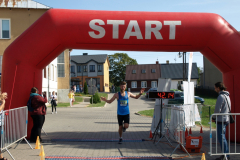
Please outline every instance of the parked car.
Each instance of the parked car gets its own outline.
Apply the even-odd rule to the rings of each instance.
[[[171,99],[167,102],[170,104],[183,104],[184,102],[184,93],[179,91],[176,91],[175,94],[175,98],[173,99]],[[200,102],[202,105],[204,103],[204,99],[198,96],[194,96],[195,100],[201,101]]]
[[[198,96],[194,96],[195,100],[196,100],[196,99],[200,101],[201,105],[202,104],[206,101],[204,99]]]
[[[157,88],[151,88],[146,92],[146,96],[145,94],[146,98],[148,98],[148,95],[151,90],[151,92],[154,91],[156,92],[157,90]]]

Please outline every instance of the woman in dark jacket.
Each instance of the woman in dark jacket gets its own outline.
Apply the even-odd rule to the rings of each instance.
[[[30,114],[33,120],[33,127],[31,131],[30,141],[35,143],[38,135],[40,139],[40,141],[42,141],[41,134],[41,130],[45,120],[46,111],[46,107],[45,103],[47,103],[47,100],[46,95],[47,94],[43,93],[43,98],[42,96],[38,94],[38,89],[35,87],[34,86],[31,90],[30,98],[32,96],[33,96],[31,102],[31,107],[34,109]]]

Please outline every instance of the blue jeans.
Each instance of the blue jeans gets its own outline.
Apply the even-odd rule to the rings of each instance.
[[[217,125],[217,134],[218,140],[220,144],[221,150],[225,152],[223,153],[229,153],[229,150],[225,134],[226,132],[226,128],[228,124],[224,124],[224,122],[222,125],[222,122],[218,122]],[[223,147],[224,147],[222,150],[222,144],[223,142]],[[229,157],[229,155],[226,156]]]

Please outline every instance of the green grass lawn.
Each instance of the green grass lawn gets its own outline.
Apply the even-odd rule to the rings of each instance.
[[[104,106],[106,102],[101,101],[103,102],[95,104],[91,104],[87,107],[102,107]],[[77,96],[75,96],[75,103],[74,101],[73,105],[78,104],[83,101],[83,97]],[[58,103],[58,106],[56,107],[68,107],[71,105],[68,103]],[[102,96],[107,98],[108,96],[108,94],[106,93],[98,93],[100,97]],[[85,94],[87,95],[83,94],[81,95],[83,96],[90,97],[93,95]],[[52,106],[47,106],[50,107]]]
[[[150,109],[150,110],[139,111],[138,113],[144,116],[153,117],[154,109]]]
[[[78,104],[83,101],[83,98],[81,97],[75,97],[75,102],[73,102],[73,105]],[[57,107],[69,107],[70,105],[70,103],[59,103],[58,102]],[[48,107],[52,107],[50,106],[52,105],[48,106]]]
[[[77,102],[78,103],[83,101],[83,99],[84,98],[80,97],[75,96],[75,102],[73,103]]]

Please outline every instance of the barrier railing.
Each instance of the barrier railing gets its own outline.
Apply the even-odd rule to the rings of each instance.
[[[195,126],[195,122],[200,122],[201,124],[202,110],[203,105],[199,103],[194,103],[196,104],[168,104],[163,106],[166,107],[174,107],[183,109],[185,113],[185,123],[184,121],[185,127],[193,127]]]
[[[224,124],[223,119],[224,117],[222,116],[232,115],[235,121],[235,123],[233,124],[228,124],[225,129],[217,128],[220,126],[216,125],[215,141],[215,145],[213,145],[213,135],[212,124],[213,123],[209,122],[210,126],[210,153],[209,151],[210,156],[215,155],[223,155],[225,158],[227,160],[227,155],[239,155],[240,153],[240,152],[237,152],[236,133],[236,126],[237,120],[240,115],[240,113],[215,113],[211,115],[210,120],[212,120],[212,116],[216,116],[215,122],[223,126]],[[220,131],[221,134],[219,135],[222,135],[222,140],[221,138],[222,143],[221,145],[219,141],[218,132]],[[228,136],[226,138],[228,139],[228,143],[227,144],[226,142],[224,146],[225,135],[227,132]],[[229,150],[228,153],[224,153],[224,148]],[[231,133],[231,127],[234,127],[234,133]],[[215,152],[213,152],[213,147],[215,147]],[[229,140],[234,141],[232,144]],[[218,120],[222,122],[219,123]],[[219,148],[218,145],[219,143],[220,145],[219,144]],[[233,147],[233,151],[232,149]]]
[[[159,136],[159,140],[156,144],[160,142],[163,138],[167,138],[166,139],[170,145],[172,145],[171,141],[172,141],[178,144],[174,149],[172,153],[171,152],[171,156],[179,146],[190,156],[190,155],[184,146],[185,144],[185,128],[187,127],[191,127],[195,126],[195,122],[198,121],[201,123],[201,113],[202,104],[182,104],[184,105],[178,104],[170,104],[162,106],[162,110],[161,117],[157,127],[154,132],[153,136],[154,144],[158,135]]]
[[[21,108],[17,108],[3,111],[1,115],[1,152],[5,150],[7,151],[13,160],[14,160],[14,158],[11,154],[8,149],[10,146],[18,142],[21,142],[23,139],[27,142],[31,149],[33,149],[26,139],[27,133],[28,113],[28,111],[27,107],[19,107]]]
[[[174,153],[176,149],[180,146],[184,149],[186,153],[190,156],[190,155],[187,151],[184,146],[185,142],[185,133],[184,135],[185,129],[185,113],[183,109],[178,107],[168,107],[164,106],[162,109],[162,114],[161,133],[161,137],[156,144],[162,140],[164,138],[166,138],[168,142],[171,146],[173,146],[171,142],[172,141],[177,143],[179,144],[175,147],[170,156]]]

